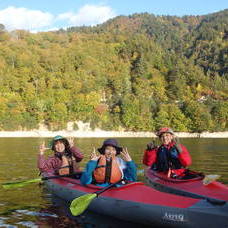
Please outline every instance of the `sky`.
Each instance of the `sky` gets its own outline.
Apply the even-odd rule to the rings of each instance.
[[[178,16],[191,15],[203,15],[220,11],[228,8],[228,0],[169,0],[91,0],[0,0],[0,24],[3,24],[8,31],[11,31],[15,29],[23,29],[28,30],[31,32],[46,31],[50,31],[73,26],[80,26],[84,25],[89,26],[100,24],[114,17],[121,15],[127,16],[136,13],[142,13],[147,12],[156,15],[174,15]]]

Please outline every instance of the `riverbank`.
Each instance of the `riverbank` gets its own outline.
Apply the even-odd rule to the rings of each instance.
[[[0,137],[49,137],[53,137],[57,135],[61,135],[66,137],[87,138],[102,138],[117,137],[115,138],[122,137],[146,137],[153,138],[157,136],[152,132],[142,132],[120,131],[105,131],[101,130],[87,131],[82,131],[78,130],[76,131],[72,130],[52,131],[35,130],[31,131],[0,131]],[[207,132],[199,133],[193,133],[179,132],[175,134],[181,138],[228,138],[228,132],[215,132],[211,133]]]

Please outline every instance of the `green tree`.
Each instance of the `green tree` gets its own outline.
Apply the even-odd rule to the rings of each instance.
[[[184,114],[190,118],[191,122],[189,128],[191,131],[196,132],[211,131],[213,127],[213,123],[210,112],[209,111],[207,107],[203,104],[192,100],[193,101],[188,101],[184,103],[183,110]]]

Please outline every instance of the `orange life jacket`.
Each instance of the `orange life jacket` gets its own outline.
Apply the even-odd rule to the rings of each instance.
[[[79,167],[74,157],[73,156],[69,158],[70,157],[63,156],[62,159],[62,164],[59,170],[59,175],[64,175],[72,173],[79,171]]]
[[[102,156],[99,158],[97,167],[94,171],[93,173],[93,177],[96,183],[103,183],[107,182],[107,161],[104,155],[100,155]],[[108,176],[108,182],[111,183],[115,183],[118,181],[122,179],[122,172],[116,158],[112,158],[111,163],[111,171]]]

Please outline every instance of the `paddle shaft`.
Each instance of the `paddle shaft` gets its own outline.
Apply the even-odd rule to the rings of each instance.
[[[77,173],[70,174],[60,175],[52,176],[42,177],[41,180],[55,179],[65,177],[71,177],[81,173],[82,172],[75,172]]]
[[[109,185],[110,186],[105,187],[100,190],[93,193],[89,193],[76,198],[72,201],[70,207],[71,213],[75,216],[77,216],[84,212],[93,200],[93,199],[97,197],[104,192],[115,186],[115,185],[119,183],[124,180],[122,180],[122,179],[118,181]]]
[[[43,180],[53,179],[57,178],[66,177],[70,177],[81,173],[79,172],[77,173],[62,175],[51,176],[36,178],[35,179],[23,180],[15,182],[11,182],[3,183],[2,186],[10,186],[12,187],[17,185],[18,184],[24,184],[26,185],[30,183],[39,182]]]
[[[123,179],[122,179],[118,181],[114,183],[113,183],[106,187],[98,191],[97,191],[93,193],[97,195],[97,196],[104,192],[113,187],[117,184],[123,181]]]

